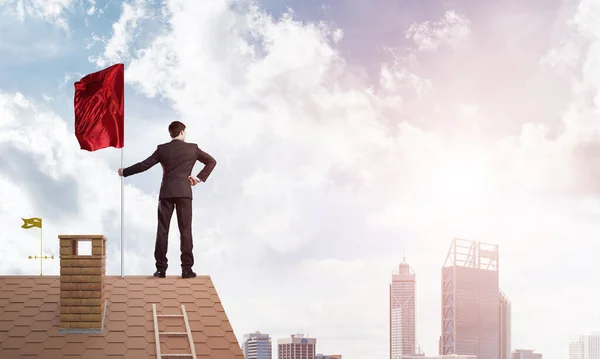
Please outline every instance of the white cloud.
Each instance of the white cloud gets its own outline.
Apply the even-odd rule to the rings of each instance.
[[[113,24],[112,28],[113,32],[109,40],[98,38],[94,38],[95,41],[101,41],[105,42],[105,46],[103,55],[96,58],[92,59],[99,67],[105,67],[118,62],[123,62],[130,59],[129,49],[132,45],[131,42],[135,34],[132,32],[138,29],[139,22],[149,17],[152,12],[147,0],[136,0],[130,3],[123,1],[122,8],[122,14],[117,22]]]
[[[409,27],[406,32],[406,37],[411,39],[416,43],[418,51],[434,51],[444,44],[454,47],[458,46],[463,42],[468,39],[471,33],[470,22],[465,16],[454,11],[447,11],[442,20],[434,22],[428,21],[418,24],[414,24]]]
[[[95,5],[96,5],[96,1],[94,0],[88,0],[90,5],[87,11],[87,15],[93,15],[96,11],[97,9]]]
[[[64,29],[65,31],[69,31],[65,11],[69,9],[73,3],[73,0],[0,0],[0,7],[3,7],[6,12],[15,16],[20,20],[23,21],[27,15],[41,18]]]

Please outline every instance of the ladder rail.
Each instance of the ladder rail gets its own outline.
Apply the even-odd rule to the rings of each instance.
[[[187,333],[188,338],[191,350],[191,353],[194,359],[197,359],[196,355],[195,346],[191,332],[191,329],[185,308],[184,304],[181,305],[181,306]]]
[[[157,314],[156,309],[156,304],[154,303],[152,304],[153,312],[154,329],[155,335],[156,348],[157,358],[161,359],[162,357],[160,346],[160,342],[159,331]]]

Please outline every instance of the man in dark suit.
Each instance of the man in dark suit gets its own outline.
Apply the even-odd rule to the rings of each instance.
[[[174,208],[176,210],[181,242],[181,265],[183,278],[192,278],[197,276],[191,269],[194,263],[192,233],[192,187],[201,182],[205,182],[216,165],[215,159],[203,151],[195,144],[185,142],[185,125],[177,120],[170,124],[168,128],[172,141],[164,144],[158,145],[156,151],[147,159],[124,169],[120,168],[118,172],[120,176],[126,177],[146,171],[158,163],[162,165],[163,173],[159,196],[157,233],[154,256],[155,256],[157,270],[153,276],[162,278],[166,277],[167,263],[168,233]],[[205,165],[196,177],[192,177],[191,172],[197,160]]]

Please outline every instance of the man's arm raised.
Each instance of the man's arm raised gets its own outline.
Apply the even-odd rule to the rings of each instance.
[[[124,169],[119,169],[119,175],[126,177],[143,172],[149,169],[155,165],[159,162],[158,147],[153,154],[149,157],[143,161],[135,164],[131,166]]]

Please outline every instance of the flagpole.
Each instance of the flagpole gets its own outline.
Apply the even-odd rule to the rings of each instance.
[[[121,277],[124,277],[124,245],[123,236],[124,216],[124,190],[123,192],[124,186],[124,178],[125,177],[121,176]],[[123,168],[123,148],[121,148],[121,166],[119,167]]]
[[[42,265],[43,261],[42,256],[43,251],[42,248],[43,248],[42,241],[43,241],[42,230],[43,225],[44,224],[40,223],[40,276],[42,276]]]

